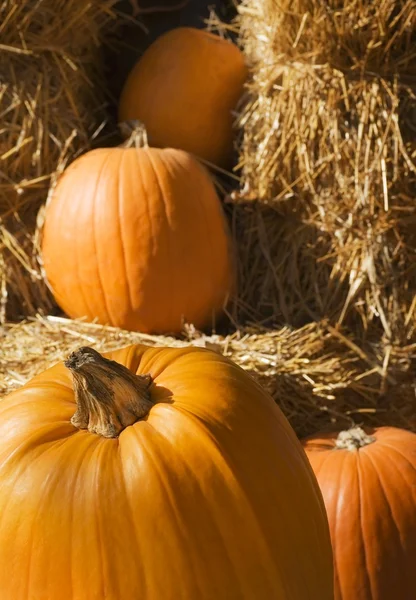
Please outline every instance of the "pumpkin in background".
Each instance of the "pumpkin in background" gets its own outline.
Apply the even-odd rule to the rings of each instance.
[[[319,482],[326,506],[332,538],[335,566],[335,600],[409,600],[416,597],[416,434],[390,426],[366,431],[356,428],[338,434],[329,434],[308,438],[304,443],[305,450]]]
[[[139,60],[128,77],[121,95],[119,107],[119,121],[138,119],[146,126],[152,146],[180,148],[212,163],[224,167],[229,166],[233,148],[233,112],[242,93],[247,73],[243,55],[236,45],[209,32],[187,27],[181,27],[165,33],[150,46]]]
[[[130,330],[155,333],[179,333],[185,320],[199,328],[211,325],[215,316],[219,314],[233,286],[233,274],[230,237],[220,201],[208,172],[186,152],[173,149],[153,149],[144,143],[143,147],[122,147],[97,149],[86,153],[71,164],[59,181],[46,211],[42,247],[44,266],[47,278],[57,301],[63,310],[73,318],[83,317]]]
[[[40,598],[67,600],[179,600],[331,600],[333,596],[332,551],[322,495],[301,445],[273,399],[239,367],[214,352],[199,348],[151,348],[138,344],[102,356],[90,348],[80,348],[67,359],[38,376],[0,402],[0,595],[3,600],[34,600]]]

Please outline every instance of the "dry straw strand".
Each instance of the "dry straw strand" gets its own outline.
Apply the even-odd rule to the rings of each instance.
[[[55,306],[41,275],[36,244],[33,239],[39,207],[45,202],[53,176],[81,151],[88,148],[96,130],[106,119],[104,81],[100,47],[104,36],[113,30],[117,22],[114,0],[92,0],[88,2],[73,0],[2,0],[0,4],[0,199],[0,237],[2,305],[1,319],[33,314],[40,309],[47,312]]]
[[[368,339],[386,338],[408,344],[414,333],[414,314],[409,318],[416,289],[416,42],[416,3],[411,0],[377,0],[373,2],[300,0],[244,0],[240,8],[240,37],[252,74],[248,87],[249,100],[239,120],[244,131],[241,155],[242,191],[234,200],[242,215],[242,204],[249,204],[248,221],[268,219],[266,234],[259,228],[247,235],[244,215],[239,233],[244,263],[246,249],[250,244],[257,245],[257,264],[245,262],[246,280],[257,279],[265,282],[263,286],[243,289],[241,303],[265,314],[272,320],[297,324],[303,319],[328,318]],[[299,302],[294,302],[285,313],[282,300],[273,305],[273,299],[280,296],[282,285],[287,296],[303,299],[305,309],[299,312]],[[287,269],[287,256],[302,254],[292,271]],[[295,234],[289,239],[281,233],[291,221]]]
[[[135,343],[175,346],[197,345],[219,352],[232,359],[266,388],[281,407],[298,434],[303,436],[321,430],[358,423],[377,424],[390,423],[416,430],[415,393],[416,344],[401,347],[393,345],[388,347],[374,346],[362,350],[352,343],[350,339],[324,322],[309,324],[296,330],[286,327],[271,331],[258,328],[248,328],[226,336],[200,334],[189,326],[181,339],[128,332],[115,328],[50,316],[34,318],[17,324],[3,325],[0,353],[0,395],[5,395],[29,381],[33,376],[66,357],[70,352],[83,345],[89,345],[103,352]],[[385,369],[386,355],[390,363],[388,376]]]

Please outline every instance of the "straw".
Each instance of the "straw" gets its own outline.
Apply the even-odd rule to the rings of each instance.
[[[116,0],[92,0],[86,3],[75,0],[4,0],[0,5],[0,252],[0,285],[2,292],[0,320],[34,314],[38,310],[51,311],[54,304],[41,275],[37,257],[37,241],[34,237],[37,212],[46,199],[50,185],[67,163],[89,147],[108,119],[106,105],[108,98],[105,90],[101,46],[104,35],[108,37],[117,24],[117,14],[113,8]]]
[[[181,339],[128,332],[114,328],[52,316],[45,318],[39,317],[16,324],[3,325],[0,353],[0,395],[4,395],[20,387],[38,373],[66,357],[73,350],[85,344],[104,351],[138,343],[154,346],[202,346],[231,358],[265,387],[280,406],[300,437],[320,430],[362,424],[380,425],[387,423],[416,430],[415,393],[416,343],[407,347],[388,346],[388,365],[386,361],[387,349],[376,346],[361,349],[349,339],[326,323],[310,324],[296,330],[286,327],[272,331],[256,327],[238,331],[228,336],[204,335],[188,327]]]
[[[329,318],[334,325],[344,326],[365,339],[388,340],[405,344],[414,339],[416,318],[414,297],[416,290],[416,6],[413,0],[377,0],[373,2],[300,0],[245,0],[240,7],[240,39],[251,69],[251,77],[248,87],[249,99],[240,117],[243,139],[241,152],[242,190],[231,198],[235,203],[248,205],[248,216],[242,219],[240,234],[245,285],[240,303],[249,307],[248,312],[282,323],[296,324],[304,319]]]

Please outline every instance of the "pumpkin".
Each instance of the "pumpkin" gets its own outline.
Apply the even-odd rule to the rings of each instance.
[[[365,431],[357,427],[345,432],[315,436],[305,440],[304,447],[322,490],[328,516],[332,539],[335,565],[335,599],[340,600],[375,600],[410,599],[416,597],[416,435],[398,428],[386,427]]]
[[[42,247],[43,261],[47,279],[59,305],[72,318],[82,317],[130,330],[154,333],[179,333],[185,320],[200,329],[212,324],[214,317],[219,316],[234,283],[230,241],[226,220],[213,183],[207,171],[187,153],[178,150],[149,148],[140,137],[137,148],[131,140],[125,147],[103,148],[90,151],[77,159],[68,167],[59,181],[46,211]]]
[[[209,32],[189,27],[181,27],[172,30],[159,37],[143,54],[129,75],[122,91],[119,104],[119,121],[140,120],[146,126],[152,146],[180,148],[216,165],[226,167],[230,165],[233,147],[233,112],[242,93],[247,73],[243,55],[236,45]]]
[[[41,598],[68,600],[197,600],[330,600],[332,596],[332,557],[328,527],[320,490],[299,441],[271,397],[239,367],[213,351],[200,348],[169,348],[135,345],[103,355],[90,348],[82,348],[5,398],[0,405],[0,594],[2,600],[33,600]]]

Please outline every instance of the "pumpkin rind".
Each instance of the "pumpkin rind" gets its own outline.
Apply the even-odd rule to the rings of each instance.
[[[305,450],[319,482],[327,510],[334,552],[335,570],[335,600],[375,600],[410,599],[415,597],[416,577],[416,434],[392,427],[383,427],[369,432],[369,437],[364,439],[362,447],[354,449],[353,443],[348,450],[344,439],[339,441],[336,449],[336,433],[310,437],[304,443]]]
[[[220,314],[234,283],[230,237],[220,201],[207,171],[188,154],[178,150],[145,148],[109,148],[90,151],[73,162],[60,179],[47,209],[43,234],[42,253],[47,279],[60,306],[72,319],[81,317],[131,330],[155,333],[180,333],[184,320],[200,328],[211,325],[215,316]]]
[[[174,349],[133,346],[104,355],[140,374],[149,374],[153,383],[151,391],[153,405],[146,417],[125,428],[115,440],[75,428],[70,421],[76,407],[70,373],[61,363],[38,376],[0,403],[0,597],[4,600],[37,600],[41,598],[68,600],[131,600],[139,597],[148,600],[233,600],[330,600],[332,596],[332,556],[325,512],[319,489],[299,441],[271,397],[237,366],[215,353],[202,349]]]
[[[146,51],[136,64],[128,77],[121,95],[119,107],[119,121],[138,119],[144,123],[152,146],[180,148],[219,166],[228,167],[233,147],[233,123],[235,119],[233,112],[242,93],[247,74],[243,55],[236,45],[209,32],[187,27],[180,27],[172,30],[159,37]]]

